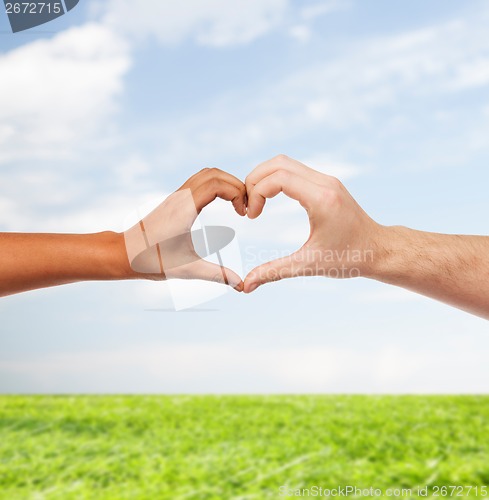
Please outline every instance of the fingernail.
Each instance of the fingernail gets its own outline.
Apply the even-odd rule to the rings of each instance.
[[[241,292],[242,292],[244,288],[244,284],[242,282],[237,285],[233,287],[236,291]]]
[[[248,290],[248,293],[250,293],[256,290],[258,287],[259,286],[258,283],[254,283],[252,284],[251,284]]]

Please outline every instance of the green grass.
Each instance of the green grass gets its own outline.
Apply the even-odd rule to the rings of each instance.
[[[414,488],[421,485],[489,485],[489,397],[431,396],[424,397],[356,396],[133,396],[40,397],[0,396],[0,499],[7,499],[194,499],[253,499],[280,498],[278,487],[303,488],[315,485],[325,488],[348,485],[382,488],[395,487]],[[482,498],[478,496],[464,494],[462,498]]]

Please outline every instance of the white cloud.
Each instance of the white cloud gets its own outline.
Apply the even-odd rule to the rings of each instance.
[[[128,203],[111,197],[93,202],[93,181],[77,177],[92,167],[83,152],[104,148],[114,135],[112,121],[117,109],[117,100],[123,90],[123,79],[131,64],[129,48],[125,41],[105,26],[95,23],[89,23],[63,31],[51,38],[27,43],[0,56],[0,165],[4,164],[0,173],[0,204],[10,208],[0,213],[0,226],[2,230],[21,231],[82,231],[104,229],[103,223],[118,227],[128,209]],[[146,167],[141,159],[133,157],[121,164],[116,178],[119,185],[140,184]]]
[[[304,20],[313,20],[324,15],[337,11],[347,9],[351,7],[351,2],[348,0],[322,0],[324,1],[309,5],[305,7],[301,10],[300,15]]]
[[[321,132],[326,139],[329,131],[343,131],[346,138],[358,124],[380,133],[394,122],[384,120],[383,111],[395,112],[404,126],[402,105],[410,99],[438,97],[488,84],[487,65],[487,19],[482,14],[463,22],[450,23],[401,35],[357,42],[353,47],[338,47],[337,56],[310,67],[295,68],[257,87],[249,83],[190,115],[150,130],[166,146],[158,164],[185,165],[220,161],[225,156],[254,157],[270,145],[300,143],[312,132]],[[67,30],[49,40],[34,42],[0,56],[0,160],[71,157],[86,141],[110,134],[110,119],[117,110],[116,101],[123,88],[123,79],[131,63],[130,49],[121,38],[123,33],[156,37],[163,45],[191,40],[204,45],[217,47],[244,44],[278,27],[288,7],[285,0],[248,1],[244,9],[225,1],[181,3],[154,0],[147,11],[126,0],[112,0],[107,24],[90,24]],[[263,391],[390,391],[409,390],[422,392],[488,390],[483,350],[461,348],[440,357],[437,350],[404,351],[393,347],[366,355],[350,349],[325,348],[261,350],[222,346],[192,346],[159,346],[111,353],[92,353],[69,354],[1,364],[0,368],[10,375],[24,375],[49,390],[72,390],[72,385],[62,386],[68,373],[77,378],[81,390],[134,390],[217,391],[256,390],[257,385],[248,385],[251,365]],[[30,171],[5,172],[0,181],[5,195],[0,198],[0,224],[10,230],[96,231],[109,228],[120,229],[126,213],[144,201],[145,196],[95,194],[84,184],[66,186],[62,172],[47,169],[38,175],[35,164]],[[307,216],[297,204],[282,198],[266,203],[265,216],[255,221],[239,218],[228,204],[214,204],[206,210],[209,222],[225,224],[236,228],[241,245],[268,242],[281,247],[303,243],[308,233]],[[325,145],[311,151],[305,163],[345,180],[363,172],[366,168],[333,158],[348,158],[348,138],[332,145],[330,154],[324,155]],[[149,160],[134,154],[113,171],[122,186],[143,185]],[[369,299],[392,302],[419,297],[392,289]],[[303,14],[304,23],[326,12],[320,5]],[[487,148],[487,124],[473,140]],[[143,388],[131,374],[142,372],[149,374]],[[93,367],[93,379],[87,378],[87,367]],[[45,201],[57,210],[45,212]],[[78,206],[66,206],[75,198]]]
[[[382,288],[377,290],[376,287],[358,296],[357,301],[366,303],[377,302],[388,303],[399,302],[408,302],[424,300],[430,300],[418,294],[405,289],[394,286],[386,285],[381,284]]]
[[[488,83],[489,58],[481,56],[489,49],[489,40],[479,35],[486,30],[486,23],[467,24],[456,22],[397,36],[368,41],[342,54],[340,58],[298,72],[278,84],[269,94],[284,96],[282,101],[289,103],[290,118],[288,124],[293,123],[310,128],[324,126],[335,129],[370,123],[376,114],[387,106],[394,107],[404,95],[427,95],[458,90]]]
[[[0,196],[0,208],[6,208],[0,211],[0,230],[4,231],[89,233],[108,230],[123,231],[129,227],[129,222],[134,223],[131,215],[137,207],[145,205],[150,200],[158,199],[163,200],[164,194],[148,191],[143,194],[127,194],[108,193],[102,197],[93,196],[87,199],[85,194],[89,189],[85,186],[78,188],[73,184],[66,188],[64,177],[47,174],[38,175],[38,180],[18,177],[16,181],[15,191],[22,194],[15,196]],[[39,190],[39,185],[45,186]]]
[[[343,181],[366,173],[370,169],[345,162],[332,160],[329,154],[323,154],[321,155],[317,154],[313,157],[307,158],[301,161],[312,168],[325,174],[336,177]]]
[[[148,189],[150,185],[150,181],[146,176],[151,173],[151,167],[147,160],[136,154],[132,154],[132,155],[113,166],[113,176],[119,185],[128,188],[133,188],[137,186],[140,188],[144,188]]]
[[[5,379],[14,380],[18,377],[28,383],[29,391],[69,392],[108,392],[231,393],[247,392],[256,393],[325,393],[483,393],[489,391],[489,374],[483,350],[478,352],[458,341],[454,346],[441,350],[429,348],[410,350],[388,345],[378,350],[363,351],[352,348],[341,348],[320,346],[291,348],[278,346],[259,349],[237,345],[215,344],[178,344],[138,346],[110,351],[48,354],[41,357],[26,357],[21,361],[0,361],[0,371]],[[26,391],[22,386],[17,386],[15,391]]]
[[[460,64],[458,68],[452,85],[455,90],[476,87],[485,86],[489,84],[489,56],[485,57],[481,56],[467,63]]]
[[[336,59],[292,72],[266,87],[233,92],[212,103],[210,108],[167,124],[152,133],[164,138],[165,150],[159,163],[178,166],[191,163],[202,164],[227,154],[242,155],[257,151],[278,139],[289,140],[313,130],[349,129],[356,124],[368,124],[388,105],[392,107],[405,95],[450,92],[485,84],[487,76],[486,52],[489,46],[484,15],[473,22],[452,22],[439,26],[369,41],[341,51]],[[68,156],[89,136],[93,139],[108,123],[131,61],[129,48],[114,31],[133,29],[145,34],[152,33],[166,43],[176,43],[188,38],[212,45],[241,43],[281,20],[287,8],[286,0],[247,2],[247,9],[237,9],[235,3],[222,0],[195,3],[191,9],[187,4],[156,0],[138,4],[137,9],[127,0],[111,0],[105,25],[89,24],[63,32],[51,39],[29,43],[0,57],[0,144],[0,160]],[[1,221],[7,229],[96,230],[106,224],[112,228],[135,204],[127,198],[90,201],[81,208],[63,210],[63,216],[43,215],[38,209],[46,199],[50,206],[67,204],[90,186],[64,186],[62,173],[52,172],[4,175],[2,185],[18,186],[16,197],[4,195],[1,202],[12,209]],[[251,243],[268,240],[273,233],[278,245],[299,245],[307,236],[308,226],[300,207],[277,199],[266,207],[266,217],[250,224],[231,216],[227,207],[218,218],[237,228],[240,241]],[[365,167],[333,160],[346,155],[313,151],[304,162],[312,167],[345,180],[365,172]],[[134,154],[113,170],[119,187],[144,186],[150,167],[147,159]],[[302,19],[311,19],[330,11],[337,2],[327,2],[307,7],[302,12]],[[279,234],[269,229],[283,226],[284,209],[287,213],[287,225]],[[25,81],[37,83],[27,89]],[[45,186],[41,192],[36,185]]]
[[[309,233],[309,226],[306,212],[298,203],[283,196],[268,201],[262,216],[253,220],[237,215],[230,204],[221,200],[217,200],[203,210],[200,218],[204,225],[225,225],[234,229],[241,248],[245,265],[256,265],[274,255],[274,252],[284,252],[284,247],[292,249],[306,241]],[[260,255],[260,244],[269,246],[273,241],[273,246]]]
[[[115,100],[122,90],[122,78],[129,68],[130,62],[126,44],[110,30],[99,24],[92,23],[66,30],[50,39],[31,42],[0,56],[0,147],[0,164],[10,160],[29,159],[44,159],[72,157],[74,152],[88,139],[96,139],[101,130],[108,126],[107,120],[115,109]]]
[[[143,0],[136,3],[129,0],[110,0],[106,7],[106,22],[116,30],[144,40],[148,36],[156,38],[161,44],[175,44],[190,38],[202,45],[221,47],[248,43],[274,29],[282,20],[287,8],[287,0],[188,0],[184,2],[177,2],[169,0]]]
[[[358,130],[376,130],[379,141],[385,136],[406,127],[419,128],[418,117],[411,115],[410,104],[430,106],[434,98],[440,99],[485,83],[489,64],[486,54],[489,49],[486,15],[480,13],[476,17],[404,33],[359,41],[338,49],[335,59],[330,58],[311,66],[297,68],[269,80],[267,86],[260,82],[260,87],[249,86],[229,92],[196,113],[161,127],[158,134],[167,138],[163,163],[174,165],[211,160],[225,155],[242,156],[250,152],[269,148],[271,144],[308,143],[308,134],[323,134],[326,142],[331,132],[344,134],[344,139],[332,145],[334,156],[348,158],[350,137]],[[473,123],[462,138],[458,129],[454,133],[453,141],[468,143],[468,138],[481,124]],[[359,148],[370,152],[377,145],[360,143]],[[424,163],[429,164],[431,152],[424,150]],[[310,151],[313,157],[323,151]],[[447,156],[454,156],[451,148]],[[458,123],[458,114],[452,123]]]
[[[312,34],[311,28],[309,26],[305,25],[296,25],[292,27],[291,27],[289,31],[289,35],[293,38],[297,40],[299,42],[304,43],[308,42],[311,38]]]

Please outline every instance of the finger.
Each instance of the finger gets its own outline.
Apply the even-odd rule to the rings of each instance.
[[[234,185],[240,189],[242,189],[244,185],[242,181],[233,175],[227,172],[217,168],[209,168],[205,170],[206,175],[212,178],[217,177],[222,180]]]
[[[298,174],[306,178],[310,181],[322,185],[326,185],[330,176],[317,171],[294,159],[290,158],[285,155],[279,155],[258,165],[246,178],[245,182],[247,190],[249,190],[261,180],[279,170],[286,170],[290,172]]]
[[[218,197],[227,201],[231,201],[237,213],[241,215],[246,215],[246,202],[245,204],[246,191],[243,184],[242,188],[236,186],[214,176],[212,179],[199,185],[192,193],[198,214],[206,206]]]
[[[222,180],[236,186],[237,188],[241,189],[244,187],[244,183],[239,179],[233,175],[217,168],[205,168],[192,177],[194,178],[193,182],[196,183],[197,182],[202,183],[207,182],[215,178]]]
[[[246,276],[244,283],[244,293],[250,293],[260,286],[266,283],[278,281],[287,278],[301,276],[303,273],[304,266],[301,249],[293,254],[276,260],[271,261],[256,267]]]
[[[244,287],[242,279],[233,271],[223,266],[218,265],[202,259],[192,264],[192,269],[189,269],[193,278],[198,279],[225,284],[230,286],[239,292],[243,291]]]
[[[236,210],[240,215],[244,215],[246,212],[246,188],[243,182],[234,176],[217,168],[205,168],[188,179],[180,189],[184,189],[188,188],[192,190],[192,194],[204,185],[211,184],[216,180],[224,182],[236,187],[240,191],[241,195],[234,205]],[[199,211],[206,205],[202,205],[197,207]]]
[[[318,185],[304,178],[299,175],[286,170],[278,170],[268,176],[262,179],[248,192],[248,205],[247,209],[248,217],[252,219],[257,217],[261,214],[267,198],[271,198],[282,192],[289,197],[298,201],[308,211],[313,197],[318,189]]]

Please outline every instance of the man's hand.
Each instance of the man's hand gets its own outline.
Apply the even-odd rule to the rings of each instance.
[[[248,198],[248,216],[255,219],[262,211],[266,200],[282,192],[300,202],[310,217],[310,236],[304,246],[291,256],[264,264],[251,271],[245,279],[245,292],[251,292],[261,284],[287,277],[321,275],[336,277],[362,276],[405,288],[436,299],[485,318],[489,319],[489,236],[452,235],[423,232],[400,226],[382,226],[373,221],[361,208],[337,179],[317,172],[296,161],[281,155],[258,166],[246,179]]]
[[[227,284],[239,291],[243,291],[243,281],[234,271],[202,259],[196,252],[192,243],[191,228],[197,216],[203,208],[218,197],[231,202],[239,215],[243,216],[246,212],[246,189],[244,184],[235,177],[218,169],[213,168],[202,170],[187,180],[181,187],[141,221],[124,233],[127,251],[132,270],[136,273],[135,277],[143,277],[156,280],[175,278],[186,279],[199,279]]]
[[[252,270],[245,279],[245,292],[251,292],[264,283],[291,277],[322,275],[337,278],[356,277],[367,273],[374,257],[374,246],[380,226],[365,213],[338,179],[318,172],[297,161],[280,155],[259,165],[246,179],[246,185],[248,196],[248,215],[252,220],[261,214],[267,198],[272,198],[281,192],[298,201],[308,213],[310,224],[310,235],[306,243],[296,252],[290,256],[266,263]]]

